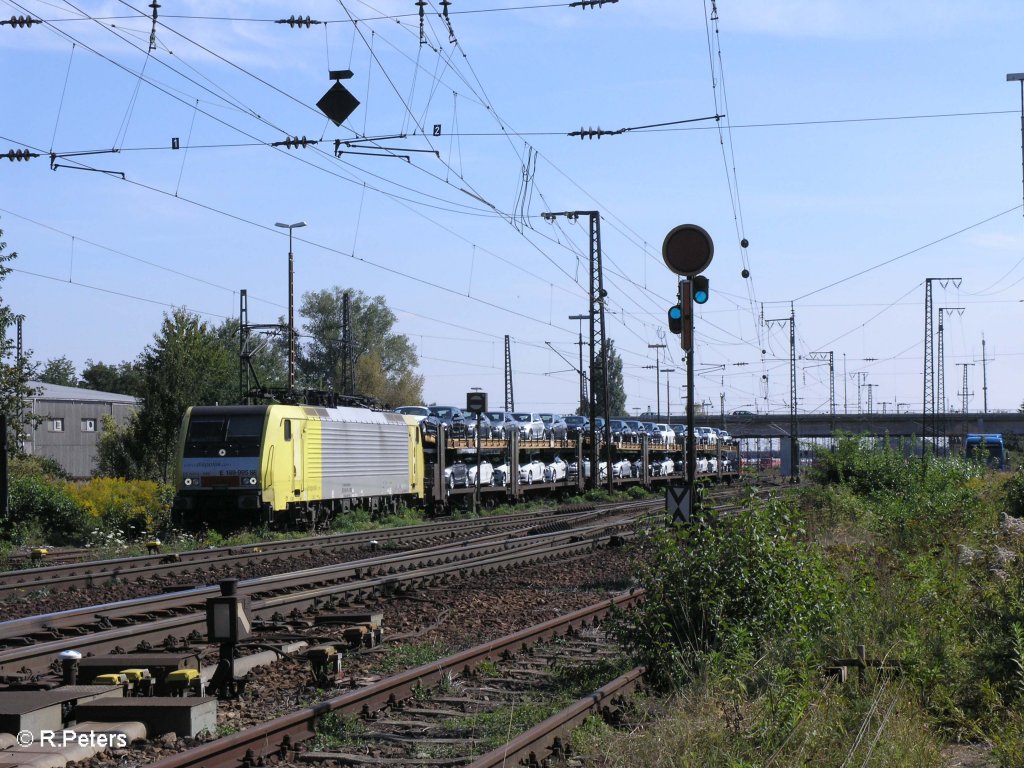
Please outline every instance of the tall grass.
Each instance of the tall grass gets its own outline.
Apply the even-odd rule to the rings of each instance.
[[[705,520],[652,536],[639,573],[650,599],[640,611],[618,623],[620,633],[635,659],[651,666],[656,686],[672,693],[663,719],[649,723],[640,711],[634,739],[591,727],[582,746],[606,765],[837,766],[944,765],[942,747],[961,741],[981,743],[988,759],[1004,767],[1024,765],[1024,571],[1019,542],[995,527],[1001,513],[1017,511],[1013,485],[972,463],[931,457],[926,463],[848,436],[820,460],[816,484],[805,487],[794,505],[775,501],[724,520]],[[834,658],[855,658],[857,645],[866,646],[868,658],[898,661],[902,672],[892,677],[870,670],[841,685],[824,673]]]

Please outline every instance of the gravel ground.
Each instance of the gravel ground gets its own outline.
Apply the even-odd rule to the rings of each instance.
[[[380,551],[363,546],[329,551],[316,551],[270,559],[237,567],[185,566],[186,570],[174,576],[127,582],[98,584],[88,588],[74,588],[67,590],[48,590],[44,587],[35,589],[22,596],[0,602],[0,617],[5,620],[120,601],[159,594],[170,589],[215,584],[226,578],[249,579],[336,564],[381,555]],[[398,552],[403,550],[395,549],[388,552]]]
[[[630,547],[601,550],[580,558],[546,565],[544,569],[491,575],[443,588],[428,589],[366,605],[384,611],[384,644],[376,650],[345,656],[343,663],[343,681],[333,690],[320,690],[311,683],[308,663],[295,659],[255,669],[244,699],[219,704],[218,725],[221,734],[232,733],[341,693],[355,685],[365,685],[383,676],[505,635],[592,604],[611,593],[622,591],[634,583]],[[110,752],[80,764],[89,768],[122,768],[141,766],[194,745],[193,740],[168,736],[141,746]],[[320,627],[303,632],[313,644],[336,636],[329,627]]]

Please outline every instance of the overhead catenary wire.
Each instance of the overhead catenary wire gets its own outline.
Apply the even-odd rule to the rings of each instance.
[[[621,284],[616,284],[616,288],[615,293],[617,298],[620,298],[620,302],[623,306],[632,308],[632,305],[641,305],[647,303],[648,300],[647,297],[651,292],[647,294],[639,294],[640,298],[638,299],[624,296],[620,297],[619,296],[620,293],[624,293],[628,286],[624,283],[619,283]],[[632,279],[628,276],[630,275],[630,270],[622,270],[620,273],[626,276],[625,279]],[[622,320],[627,320],[625,310],[621,314]],[[649,327],[655,327],[655,323],[651,323]],[[360,182],[364,190],[366,185]],[[559,290],[564,290],[561,286],[557,286]],[[632,271],[634,274],[637,270],[633,269]],[[541,247],[546,247],[545,245],[541,244]],[[355,248],[352,248],[353,252],[355,251]],[[499,135],[507,135],[503,133]],[[633,294],[634,297],[638,294]],[[755,323],[755,328],[757,327]]]

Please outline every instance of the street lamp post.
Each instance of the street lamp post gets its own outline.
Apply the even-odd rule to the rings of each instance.
[[[294,260],[292,244],[293,229],[307,226],[305,222],[301,221],[293,224],[275,223],[277,227],[287,229],[289,238],[288,265],[288,390],[293,392],[295,385],[295,340],[294,317]]]
[[[1007,82],[1019,82],[1020,86],[1021,100],[1021,129],[1022,171],[1022,185],[1024,185],[1024,73],[1007,73],[1006,78]]]

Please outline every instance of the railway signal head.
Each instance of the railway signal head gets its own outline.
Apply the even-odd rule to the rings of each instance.
[[[682,332],[683,314],[682,305],[678,304],[668,308],[668,327],[671,332],[675,334],[679,334]]]
[[[697,304],[703,304],[707,302],[709,297],[709,282],[708,278],[702,275],[698,275],[692,278],[693,286],[693,301]]]

